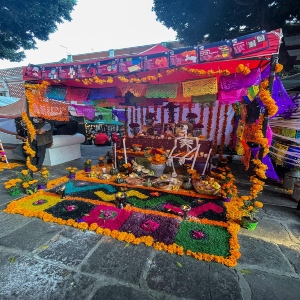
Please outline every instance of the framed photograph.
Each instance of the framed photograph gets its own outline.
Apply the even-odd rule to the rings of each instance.
[[[163,130],[162,134],[175,134],[175,130],[176,124],[174,123],[164,123],[163,126]]]

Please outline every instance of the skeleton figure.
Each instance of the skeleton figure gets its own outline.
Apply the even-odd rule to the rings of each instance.
[[[184,135],[175,139],[174,146],[169,155],[166,164],[173,167],[173,172],[172,176],[175,177],[177,176],[174,166],[174,158],[178,158],[179,164],[182,165],[184,164],[186,160],[193,160],[192,164],[191,169],[193,169],[199,150],[200,146],[198,137],[188,137],[187,134],[188,130],[188,126],[186,124],[182,124],[184,125],[181,125],[181,130],[180,132]],[[186,152],[187,152],[184,156],[180,157],[179,156],[180,153],[173,155],[174,151],[178,148],[178,141],[179,143],[179,147],[181,148],[186,147]],[[196,145],[194,147],[194,141],[196,141]]]

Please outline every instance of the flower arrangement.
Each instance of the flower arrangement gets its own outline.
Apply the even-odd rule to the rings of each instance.
[[[43,167],[40,174],[41,174],[41,179],[40,177],[39,183],[43,184],[41,185],[46,185],[48,182],[50,174],[49,169],[48,171],[46,167]]]
[[[140,127],[139,123],[130,123],[129,126],[131,128],[136,128]]]
[[[91,168],[92,167],[92,163],[91,159],[87,159],[84,164],[84,168]]]
[[[72,174],[74,174],[77,169],[76,167],[67,167],[66,169],[69,173],[69,175]]]
[[[145,156],[148,160],[149,161],[153,164],[154,164],[158,165],[163,164],[166,162],[168,154],[163,150],[165,149],[159,148],[153,148],[145,151]]]
[[[24,182],[28,182],[32,180],[33,180],[33,179],[28,170],[22,170],[20,175],[19,176],[19,177],[24,184]]]
[[[259,201],[257,201],[248,196],[241,196],[242,200],[244,200],[244,204],[243,208],[244,212],[244,215],[250,218],[250,219],[252,222],[255,218],[255,213],[256,213],[263,207],[263,203]]]
[[[22,185],[25,190],[26,194],[30,194],[29,195],[33,194],[37,192],[37,186],[38,180],[36,179],[26,182],[23,182]]]
[[[20,194],[20,189],[22,180],[19,178],[15,178],[17,179],[11,179],[8,181],[4,183],[5,188],[11,196],[12,195],[16,195]]]

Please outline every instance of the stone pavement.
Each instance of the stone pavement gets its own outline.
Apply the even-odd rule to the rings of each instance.
[[[279,299],[296,300],[300,299],[300,211],[296,211],[297,204],[286,194],[279,184],[268,183],[260,199],[265,205],[258,215],[259,224],[255,231],[241,230],[239,234],[240,251],[242,255],[235,268],[229,268],[220,264],[201,261],[186,256],[182,257],[155,250],[151,247],[130,245],[89,231],[84,232],[73,228],[44,222],[38,219],[28,218],[18,215],[7,214],[2,211],[13,198],[4,190],[3,183],[11,178],[15,178],[22,168],[0,172],[0,300],[24,299],[29,300],[52,300],[69,299],[91,300],[98,299],[103,300],[194,299],[275,300]],[[82,169],[83,162],[90,157],[95,165],[99,156],[104,154],[110,147],[97,147],[93,145],[82,145],[82,158],[77,160],[49,168],[51,177],[55,178],[66,175],[65,167],[70,166]],[[239,163],[233,163],[232,167],[240,191],[249,190],[249,175]]]

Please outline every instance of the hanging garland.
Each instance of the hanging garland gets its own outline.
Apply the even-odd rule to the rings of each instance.
[[[155,104],[154,109],[155,118],[157,118],[157,106]]]
[[[207,139],[211,138],[210,137],[212,126],[213,109],[213,108],[212,104],[211,106],[210,104],[209,111],[208,119],[207,128]]]
[[[218,140],[219,129],[220,125],[219,126],[220,120],[221,107],[219,104],[218,107],[216,123],[214,138],[212,154],[214,156],[216,153],[217,152]]]
[[[224,113],[224,117],[223,121],[221,137],[221,143],[219,153],[219,160],[222,160],[223,150],[224,152],[225,140],[225,135],[227,126],[228,112],[229,104],[225,105]]]
[[[183,108],[184,106],[181,102],[180,104],[179,111],[178,122],[181,122],[182,120],[183,112]]]
[[[127,132],[129,120],[129,114],[128,109],[129,108],[125,107],[125,113],[126,119],[124,125],[125,125],[124,128],[124,133],[126,139],[128,135],[128,130]]]
[[[204,108],[201,103],[199,103],[200,113],[199,123],[203,125],[204,119]]]
[[[135,112],[135,122],[138,122],[138,111],[136,107],[134,108]]]
[[[251,71],[248,66],[242,65],[244,64],[239,64],[237,68],[236,69],[236,73],[241,73],[245,75],[248,75]]]
[[[28,117],[26,112],[23,112],[22,115],[22,119],[26,125],[29,136],[30,137],[26,138],[24,147],[23,147],[26,154],[27,154],[26,163],[27,168],[33,172],[35,172],[38,170],[36,166],[32,165],[32,163],[31,162],[33,157],[35,157],[36,153],[30,146],[29,140],[32,141],[36,133],[36,131],[34,127]]]
[[[276,104],[274,99],[273,99],[269,90],[269,81],[270,80],[266,79],[260,84],[259,92],[258,94],[260,99],[263,103],[265,106],[269,116],[270,117],[274,116],[277,112],[278,111],[278,107]]]
[[[231,130],[230,137],[229,148],[230,148],[232,152],[234,148],[234,132],[235,120],[235,116],[236,116],[238,111],[237,106],[234,102],[232,105],[232,106],[234,110],[234,115],[231,120],[232,132]]]
[[[161,109],[161,123],[164,124],[164,107],[162,104]]]
[[[140,107],[141,122],[141,125],[144,125],[144,120],[145,122],[144,118],[144,114],[143,107]]]
[[[264,137],[262,130],[262,126],[264,118],[264,114],[262,114],[259,119],[258,124],[258,129],[254,134],[255,140],[258,145],[259,143],[262,149],[263,147],[263,157],[265,157],[269,152],[268,138]]]
[[[130,123],[133,123],[134,121],[134,117],[133,106],[131,106],[130,109]]]

